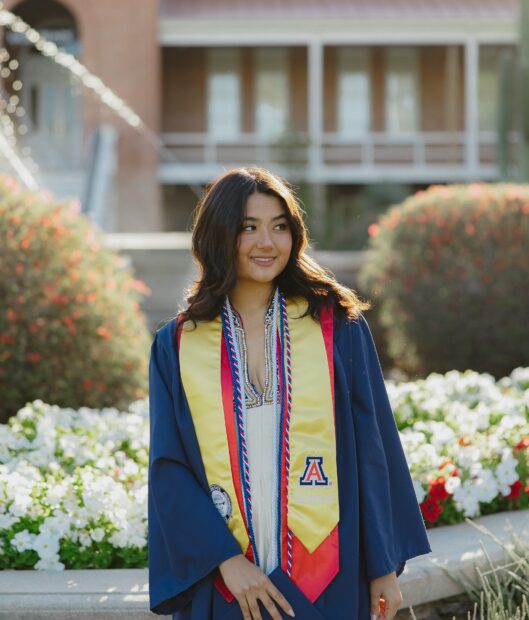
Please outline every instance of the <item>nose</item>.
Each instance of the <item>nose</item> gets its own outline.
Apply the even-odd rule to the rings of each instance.
[[[266,227],[262,227],[259,233],[257,241],[257,248],[269,248],[273,247],[272,237],[271,237],[270,233]]]

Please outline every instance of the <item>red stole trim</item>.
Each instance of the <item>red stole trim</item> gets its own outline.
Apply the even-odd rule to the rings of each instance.
[[[336,575],[339,571],[339,546],[338,523],[329,535],[313,553],[309,553],[303,544],[293,534],[292,555],[292,570],[291,579],[312,603],[314,602]],[[333,345],[334,317],[333,308],[325,306],[321,312],[320,319],[326,352],[330,376],[334,415],[336,419],[335,407]],[[287,507],[282,505],[282,570],[287,573]],[[283,498],[286,487],[285,463],[283,458],[282,469],[282,494]]]

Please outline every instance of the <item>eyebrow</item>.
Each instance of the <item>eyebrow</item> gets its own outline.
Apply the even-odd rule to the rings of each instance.
[[[246,216],[242,219],[245,221],[258,221],[261,219],[254,217]],[[275,221],[282,218],[287,219],[286,215],[285,214],[281,214],[272,218],[272,221]]]

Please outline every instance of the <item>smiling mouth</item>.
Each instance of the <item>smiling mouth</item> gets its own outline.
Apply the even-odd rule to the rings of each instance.
[[[267,265],[271,263],[275,260],[275,257],[251,257],[251,259],[255,262],[259,264]]]

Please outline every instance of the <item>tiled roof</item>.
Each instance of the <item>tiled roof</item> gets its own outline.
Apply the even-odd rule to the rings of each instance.
[[[214,18],[240,19],[251,18],[282,18],[286,19],[297,18],[373,18],[377,19],[420,18],[477,18],[492,19],[515,18],[518,10],[519,0],[160,0],[160,17],[189,19]]]

